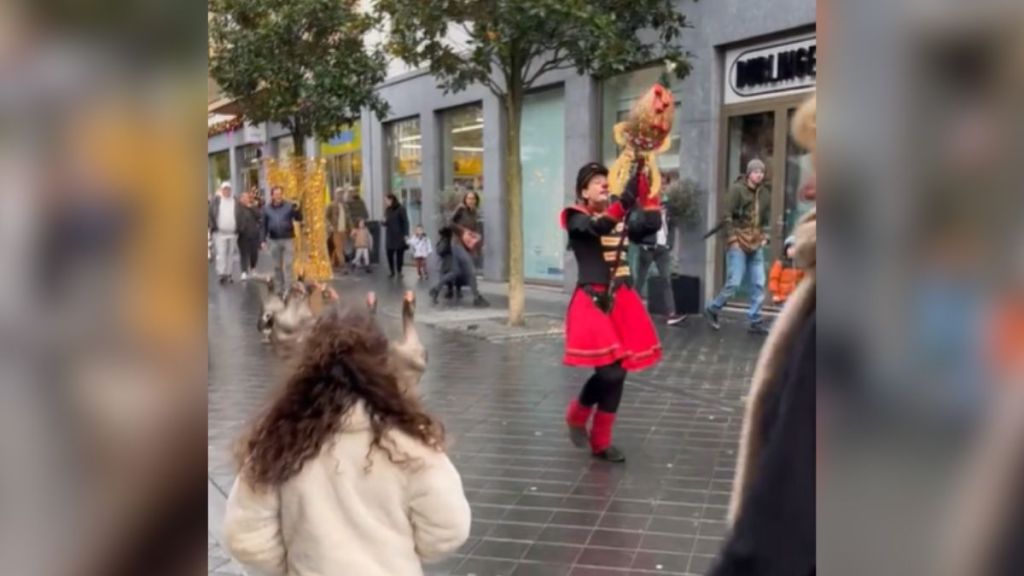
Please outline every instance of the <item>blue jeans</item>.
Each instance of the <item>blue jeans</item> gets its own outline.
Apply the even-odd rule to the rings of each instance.
[[[762,323],[761,310],[765,295],[765,288],[764,249],[762,248],[748,254],[738,247],[730,247],[727,251],[726,259],[727,265],[727,273],[726,284],[718,295],[708,307],[713,312],[719,312],[734,295],[749,270],[751,276],[752,292],[750,306],[748,312],[748,318],[751,325]]]

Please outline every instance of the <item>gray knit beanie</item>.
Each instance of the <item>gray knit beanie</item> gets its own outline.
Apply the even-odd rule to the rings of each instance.
[[[750,174],[756,171],[766,172],[766,166],[764,162],[757,158],[753,158],[755,159],[750,160],[747,166],[746,174]]]

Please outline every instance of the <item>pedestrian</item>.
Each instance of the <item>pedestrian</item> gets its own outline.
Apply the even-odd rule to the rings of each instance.
[[[451,226],[444,226],[439,231],[439,239],[436,246],[439,273],[442,277],[452,270],[453,264],[452,248],[453,238],[453,231]],[[460,278],[454,283],[445,283],[445,299],[450,300],[454,298],[461,301],[462,295],[461,289],[467,282]]]
[[[361,576],[423,576],[422,563],[438,560],[458,549],[468,539],[472,515],[459,475],[445,452],[444,427],[424,410],[414,392],[404,389],[392,364],[390,342],[366,311],[330,311],[318,320],[310,332],[297,368],[292,372],[280,394],[238,447],[239,473],[229,494],[224,522],[225,547],[247,572],[296,576],[356,575]]]
[[[366,204],[357,190],[352,190],[346,195],[347,199],[346,204],[346,214],[348,218],[348,224],[350,229],[355,227],[359,220],[370,221],[369,214]]]
[[[369,255],[373,245],[373,238],[367,227],[365,219],[359,219],[355,228],[351,233],[355,252],[353,263],[353,268],[363,267],[365,271],[370,272],[370,257]]]
[[[782,258],[774,262],[769,275],[768,287],[773,299],[773,304],[780,305],[787,300],[803,276],[803,272],[795,264],[795,236],[789,236],[784,243],[784,254]]]
[[[710,576],[813,576],[816,572],[816,481],[819,427],[825,420],[818,415],[819,392],[817,388],[816,352],[816,213],[813,209],[802,218],[795,231],[794,252],[797,265],[804,269],[805,276],[788,299],[760,353],[748,392],[728,515],[730,532]],[[794,136],[801,145],[814,152],[816,130],[803,127],[814,122],[814,98],[801,106],[794,118]]]
[[[386,204],[384,225],[385,229],[385,245],[389,269],[389,278],[402,277],[402,269],[404,261],[404,256],[409,240],[409,223],[407,213],[395,195],[389,193],[386,197]]]
[[[719,313],[734,295],[748,273],[751,279],[752,291],[748,315],[748,332],[763,335],[768,333],[761,315],[761,309],[765,296],[765,281],[764,248],[767,243],[770,214],[771,193],[764,181],[766,168],[764,162],[756,158],[748,163],[746,173],[731,186],[728,192],[725,207],[724,228],[727,234],[727,252],[726,257],[727,273],[725,286],[714,300],[704,309],[704,315],[710,326],[716,331],[720,329]]]
[[[678,314],[675,308],[675,301],[670,279],[673,245],[676,232],[676,222],[670,215],[663,200],[660,209],[660,227],[653,233],[637,241],[637,267],[636,285],[638,291],[643,292],[652,263],[657,266],[659,282],[662,286],[663,309],[667,315],[666,324],[673,326],[680,324],[686,319],[686,315]],[[633,212],[636,217],[642,216],[642,212]]]
[[[301,210],[294,204],[285,200],[283,196],[284,192],[282,186],[273,186],[271,190],[271,202],[264,207],[262,232],[264,248],[269,243],[271,257],[274,269],[275,285],[280,292],[284,293],[287,289],[294,256],[294,246],[295,224],[303,221]]]
[[[474,296],[473,306],[486,307],[490,304],[480,293],[477,286],[476,271],[473,255],[480,249],[482,242],[482,230],[478,217],[479,198],[476,192],[470,191],[465,194],[461,203],[451,218],[452,236],[451,246],[452,254],[452,268],[440,278],[438,282],[430,291],[432,302],[437,304],[441,288],[447,285],[456,286],[461,282],[469,286]]]
[[[239,234],[238,241],[241,265],[241,279],[246,280],[255,276],[258,262],[262,234],[261,230],[262,224],[262,215],[255,203],[252,191],[243,194],[240,199],[241,207],[238,230]]]
[[[326,211],[326,222],[328,229],[329,238],[331,245],[329,251],[332,267],[345,269],[345,251],[349,228],[344,199],[343,189],[337,188],[333,199],[328,205]]]
[[[432,240],[426,235],[423,226],[419,225],[415,228],[413,237],[410,240],[410,245],[413,250],[413,256],[416,264],[418,279],[429,279],[429,274],[427,268],[427,260],[433,252]]]
[[[647,174],[633,176],[620,198],[609,206],[608,169],[598,163],[588,163],[577,172],[576,202],[561,212],[561,226],[568,231],[569,246],[578,264],[577,284],[566,314],[564,363],[571,366],[594,368],[594,372],[567,410],[566,419],[571,440],[578,447],[590,446],[593,456],[612,462],[625,462],[625,456],[612,442],[612,431],[628,372],[646,369],[660,361],[662,350],[656,331],[638,295],[630,286],[630,272],[625,260],[624,249],[628,243],[659,229],[660,219],[656,197],[650,198]],[[639,204],[639,218],[631,218],[628,232],[623,229],[627,214]],[[593,419],[588,435],[587,425]]]
[[[210,204],[208,214],[208,228],[213,238],[214,248],[216,259],[216,267],[220,284],[233,283],[233,264],[238,255],[238,241],[239,223],[242,219],[242,205],[233,197],[231,184],[225,181],[219,186],[218,193]]]

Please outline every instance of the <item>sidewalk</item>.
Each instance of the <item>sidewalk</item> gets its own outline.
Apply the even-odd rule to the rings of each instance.
[[[427,301],[427,286],[416,286],[415,275],[393,283],[379,272],[372,276],[344,277],[333,282],[343,299],[361,298],[371,289],[379,293],[382,321],[388,331],[398,332],[397,311],[404,288],[417,289],[421,337],[431,357],[422,385],[425,405],[447,425],[452,459],[461,473],[474,516],[472,537],[455,556],[426,570],[429,576],[561,575],[696,575],[705,573],[721,543],[742,413],[742,402],[762,339],[747,335],[741,322],[724,324],[722,332],[712,332],[696,317],[677,328],[659,327],[667,358],[655,368],[629,377],[615,436],[630,460],[622,467],[595,461],[568,443],[562,420],[564,407],[589,374],[562,366],[560,337],[531,338],[497,343],[439,326],[451,315],[484,318],[506,314],[501,288],[490,283],[480,286],[494,305],[488,310],[432,308]],[[212,359],[209,386],[210,574],[238,574],[217,542],[223,501],[234,475],[229,448],[284,374],[284,367],[260,341],[254,325],[259,308],[258,288],[251,282],[219,287],[214,278],[208,290],[209,330]],[[527,311],[562,315],[568,295],[529,288]]]

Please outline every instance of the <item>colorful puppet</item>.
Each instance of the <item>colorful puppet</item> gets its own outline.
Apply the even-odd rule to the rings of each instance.
[[[615,125],[613,131],[614,142],[623,150],[610,169],[609,180],[609,188],[612,195],[621,195],[635,167],[646,167],[651,197],[657,197],[661,188],[661,178],[655,159],[656,155],[667,151],[671,144],[670,134],[674,118],[675,104],[670,90],[662,84],[655,84],[634,104],[626,120]]]

